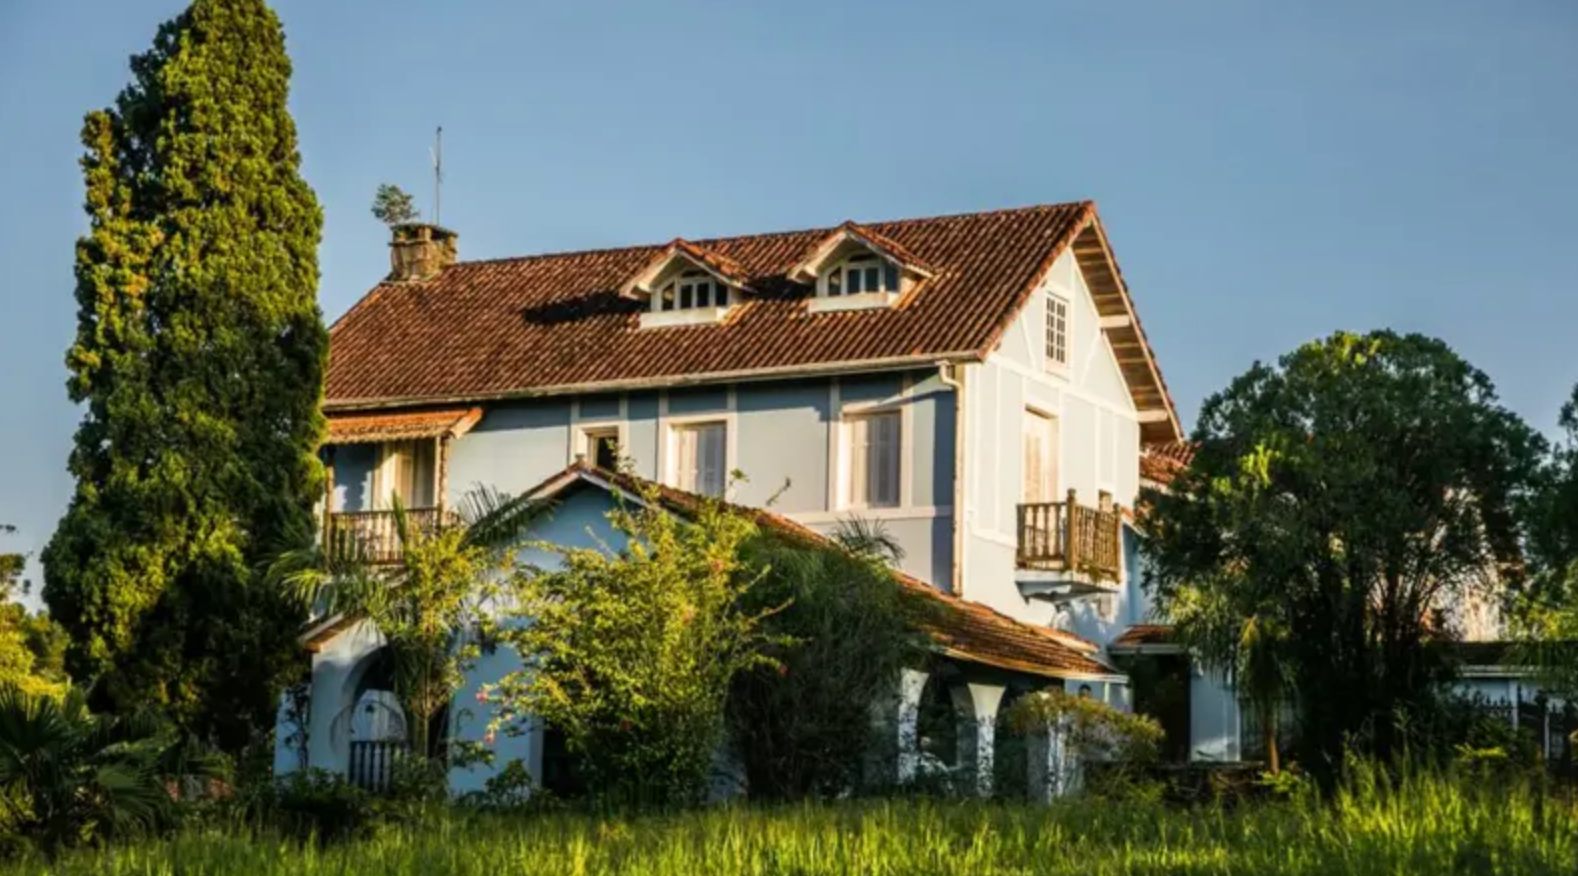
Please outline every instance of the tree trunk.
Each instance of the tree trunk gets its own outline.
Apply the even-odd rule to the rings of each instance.
[[[1280,754],[1278,744],[1278,708],[1274,705],[1263,706],[1262,723],[1262,729],[1269,772],[1273,775],[1280,774]]]

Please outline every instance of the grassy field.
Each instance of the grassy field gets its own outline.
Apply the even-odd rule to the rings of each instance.
[[[1421,779],[1394,789],[1367,784],[1328,803],[1267,803],[1231,811],[1077,802],[1048,807],[946,802],[903,801],[778,808],[719,808],[686,814],[625,819],[561,815],[445,815],[415,826],[385,828],[375,838],[321,849],[212,829],[127,847],[75,853],[56,862],[17,861],[2,874],[158,874],[378,876],[440,876],[444,874],[649,874],[653,876],[699,876],[703,874],[1083,874],[1473,874],[1578,873],[1578,820],[1570,806],[1552,799],[1542,804],[1528,791],[1495,790],[1495,784]]]

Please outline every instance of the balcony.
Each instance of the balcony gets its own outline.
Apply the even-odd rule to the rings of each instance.
[[[1018,508],[1016,575],[1022,593],[1027,597],[1058,601],[1098,593],[1111,593],[1117,588],[1122,572],[1122,553],[1121,514],[1115,505],[1110,511],[1079,504],[1071,490],[1067,501],[1020,504]]]
[[[400,562],[402,550],[393,511],[335,512],[329,515],[325,535],[325,548],[330,554],[340,557],[359,557],[369,563],[383,565]],[[457,519],[453,513],[432,507],[404,509],[409,529],[428,534],[437,531],[445,520],[453,522]]]

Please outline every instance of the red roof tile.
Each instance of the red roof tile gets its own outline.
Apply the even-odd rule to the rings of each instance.
[[[460,437],[481,418],[482,409],[473,407],[394,412],[356,413],[331,413],[328,418],[328,434],[325,443],[338,445],[439,437],[445,435]]]
[[[979,361],[992,350],[1054,259],[1072,247],[1085,270],[1101,315],[1132,315],[1132,303],[1112,261],[1091,202],[855,226],[875,244],[932,271],[897,308],[810,314],[803,301],[812,292],[785,275],[834,228],[686,242],[706,255],[709,265],[748,280],[751,291],[722,324],[640,329],[641,303],[621,297],[618,290],[667,247],[647,246],[453,264],[429,281],[379,284],[332,327],[326,407],[330,410],[467,402],[531,395],[730,379],[767,372],[813,372],[928,364],[943,359]],[[1165,414],[1142,425],[1146,441],[1176,438],[1177,420],[1144,335],[1132,318],[1108,331],[1135,403],[1142,411]]]
[[[1195,451],[1195,444],[1187,441],[1174,441],[1150,444],[1140,458],[1140,472],[1142,480],[1146,480],[1163,485],[1170,483],[1180,470],[1187,467],[1192,459]]]
[[[1173,645],[1171,637],[1172,629],[1169,625],[1147,624],[1139,624],[1130,627],[1109,645],[1109,649],[1115,649],[1136,648],[1148,645]]]

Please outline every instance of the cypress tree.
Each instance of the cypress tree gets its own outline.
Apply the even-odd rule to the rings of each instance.
[[[69,669],[77,679],[93,679],[97,705],[114,709],[159,704],[185,727],[234,750],[271,723],[280,686],[294,667],[299,616],[264,580],[267,560],[312,538],[312,506],[322,492],[322,470],[315,453],[324,429],[321,408],[328,339],[316,301],[322,216],[315,195],[300,175],[295,125],[287,109],[290,66],[281,23],[262,0],[197,0],[159,29],[151,49],[131,60],[132,80],[111,108],[88,113],[82,133],[89,233],[77,243],[78,334],[67,355],[70,398],[86,407],[69,465],[78,485],[68,511],[44,554],[46,603],[70,634]]]

